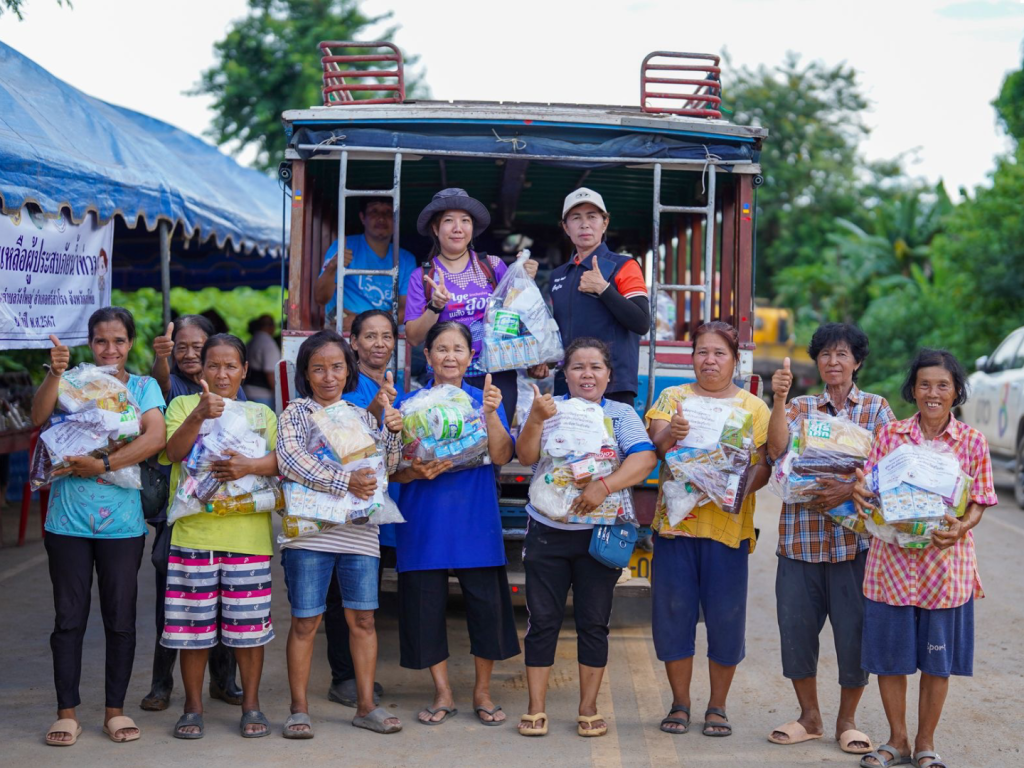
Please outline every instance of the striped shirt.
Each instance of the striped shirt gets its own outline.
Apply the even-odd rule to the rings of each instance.
[[[600,405],[606,417],[611,419],[619,462],[624,461],[627,456],[644,451],[655,452],[655,447],[649,437],[639,416],[633,408],[622,403],[603,398]],[[585,530],[592,529],[594,525],[579,523],[563,523],[551,520],[540,513],[529,503],[526,508],[530,517],[548,526],[564,530]],[[567,393],[561,400],[568,400],[572,397]],[[538,463],[533,464],[533,473],[537,471]],[[632,495],[632,488],[626,488],[625,492]]]
[[[778,555],[799,561],[837,563],[854,559],[859,552],[869,549],[869,537],[865,534],[858,534],[833,522],[828,516],[815,510],[809,504],[785,503],[780,517]],[[875,432],[881,425],[896,421],[895,415],[884,397],[860,391],[854,384],[841,408],[833,404],[827,390],[821,394],[794,398],[787,407],[787,420],[791,426],[815,414],[843,416],[864,429]]]
[[[309,452],[306,446],[311,426],[310,415],[324,407],[312,399],[305,398],[292,401],[279,418],[277,448],[280,470],[283,476],[315,490],[341,497],[347,492],[351,473],[325,463]],[[340,524],[316,534],[298,538],[283,544],[281,548],[295,548],[338,553],[355,554],[379,557],[379,526],[371,524]],[[379,427],[386,453],[386,470],[389,475],[396,471],[400,457],[401,440],[399,435]],[[378,430],[376,419],[364,409],[353,406],[360,411],[364,422],[371,430]]]
[[[977,599],[984,597],[977,565],[972,532],[968,532],[951,547],[943,550],[930,545],[922,549],[904,548],[873,538],[867,558],[864,581],[864,595],[871,600],[897,606],[913,606],[933,610],[959,607],[973,597]],[[958,421],[951,415],[947,427],[936,440],[949,446],[956,456],[963,471],[974,479],[970,502],[986,507],[998,504],[994,489],[992,467],[986,438],[978,431]],[[878,430],[866,467],[868,471],[885,456],[903,444],[921,445],[925,442],[919,423],[919,414],[907,419],[885,425]]]

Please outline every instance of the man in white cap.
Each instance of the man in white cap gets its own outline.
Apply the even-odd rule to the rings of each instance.
[[[574,251],[569,261],[552,272],[550,283],[554,316],[561,332],[563,344],[567,347],[576,337],[591,336],[605,341],[611,349],[613,374],[606,398],[633,405],[638,392],[639,338],[650,329],[650,305],[646,284],[639,264],[632,257],[612,252],[603,241],[611,219],[601,195],[589,188],[578,188],[565,198],[562,217],[562,227],[574,245]],[[555,382],[555,395],[567,393],[564,375],[559,372]]]

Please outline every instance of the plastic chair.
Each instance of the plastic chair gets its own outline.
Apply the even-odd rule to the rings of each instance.
[[[23,546],[25,542],[32,494],[30,480],[26,480],[23,486],[22,493],[21,512],[19,525],[18,546]],[[45,535],[45,524],[48,505],[49,487],[44,487],[39,490],[41,537]],[[39,438],[40,430],[36,429],[31,436],[29,449],[30,465],[30,476],[31,474],[31,458],[34,454],[37,442]]]

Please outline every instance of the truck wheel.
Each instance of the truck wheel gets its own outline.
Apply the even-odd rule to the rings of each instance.
[[[1022,435],[1018,442],[1014,472],[1014,493],[1015,499],[1019,507],[1024,509],[1024,435]]]

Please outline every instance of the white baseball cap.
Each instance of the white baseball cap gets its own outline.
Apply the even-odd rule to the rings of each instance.
[[[591,203],[597,207],[606,214],[609,214],[601,195],[588,188],[582,187],[567,195],[564,202],[562,217],[564,219],[571,209],[579,205],[586,203]]]

